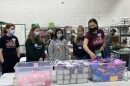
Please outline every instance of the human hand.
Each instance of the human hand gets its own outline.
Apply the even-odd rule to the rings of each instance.
[[[43,58],[39,58],[39,61],[43,61]]]
[[[100,47],[100,51],[104,51],[104,47],[102,47],[104,46]]]
[[[93,53],[91,54],[90,55],[90,56],[93,61],[96,57],[97,56]]]

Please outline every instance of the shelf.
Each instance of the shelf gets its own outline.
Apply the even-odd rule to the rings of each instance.
[[[130,36],[130,34],[122,34],[119,36]]]
[[[115,25],[117,26],[112,26],[109,28],[119,28],[119,29],[123,27],[130,27],[130,25]]]
[[[114,35],[111,37],[117,37],[121,35],[119,35]]]

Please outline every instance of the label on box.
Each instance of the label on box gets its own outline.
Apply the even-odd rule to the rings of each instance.
[[[118,80],[118,76],[111,76],[110,79],[110,81],[117,81]]]
[[[39,66],[38,63],[34,63],[33,66],[34,67],[38,67]]]

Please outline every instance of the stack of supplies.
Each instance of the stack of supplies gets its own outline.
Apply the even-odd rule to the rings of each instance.
[[[91,79],[96,82],[103,81],[103,82],[107,82],[108,80],[108,82],[115,81],[123,80],[124,73],[125,67],[126,62],[123,61],[119,59],[110,58],[107,58],[103,59],[99,59],[90,61],[90,63],[91,69],[90,67],[91,71]]]
[[[69,61],[65,60],[67,61],[57,61],[55,62],[56,72],[56,76],[57,84],[62,84],[60,85],[67,84],[74,84],[87,83],[88,81],[88,75],[89,65],[87,61],[81,60],[67,60]]]

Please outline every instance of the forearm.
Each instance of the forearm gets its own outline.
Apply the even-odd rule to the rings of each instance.
[[[94,54],[88,47],[89,46],[85,45],[83,47],[84,49],[89,55]]]
[[[104,49],[105,45],[105,41],[108,41],[106,40],[105,39],[104,37],[102,46]]]
[[[0,62],[2,62],[3,64],[4,59],[2,53],[0,53]]]
[[[17,51],[17,55],[20,59],[20,53],[19,46],[16,50]]]

